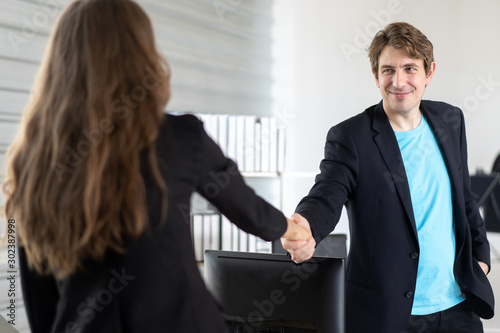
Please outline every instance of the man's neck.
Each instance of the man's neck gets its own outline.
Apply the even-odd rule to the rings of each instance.
[[[415,108],[415,109],[408,112],[385,111],[391,125],[394,131],[400,132],[404,132],[412,130],[419,126],[422,116],[421,112],[419,108]]]

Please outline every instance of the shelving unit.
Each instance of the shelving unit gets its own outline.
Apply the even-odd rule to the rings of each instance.
[[[198,117],[203,121],[207,133],[218,143],[225,154],[236,162],[247,184],[254,189],[256,193],[279,209],[283,208],[283,176],[286,138],[284,128],[280,127],[275,118],[265,117],[202,114]],[[195,193],[191,201],[191,224],[193,241],[197,262],[201,264],[204,260],[203,254],[206,249],[248,252],[268,253],[272,252],[272,244],[239,229],[199,194]]]

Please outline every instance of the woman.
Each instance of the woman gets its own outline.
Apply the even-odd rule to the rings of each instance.
[[[8,151],[8,170],[5,184],[7,216],[16,220],[20,246],[20,263],[23,291],[32,332],[224,332],[224,326],[215,304],[205,287],[196,265],[190,236],[189,201],[193,191],[199,191],[242,229],[268,240],[281,238],[306,239],[311,234],[286,218],[247,187],[233,162],[225,158],[218,147],[205,133],[201,123],[193,116],[165,116],[162,111],[169,97],[169,77],[167,65],[156,50],[150,21],[137,4],[128,0],[77,0],[68,6],[56,25],[29,104],[26,109],[18,136]],[[228,177],[224,187],[215,187],[214,175]]]

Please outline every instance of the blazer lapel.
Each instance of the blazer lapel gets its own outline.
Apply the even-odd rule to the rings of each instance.
[[[411,227],[417,240],[418,240],[416,227],[409,186],[404,165],[398,144],[393,130],[383,109],[382,101],[375,108],[373,112],[373,120],[372,129],[376,132],[374,140],[385,163],[388,171],[383,175],[393,190],[397,192],[407,213]]]
[[[448,110],[438,110],[433,108],[424,101],[421,101],[421,110],[433,132],[446,164],[452,186],[456,185],[459,178],[458,169],[456,163],[459,160],[453,148],[451,140],[452,136],[450,132],[456,125],[460,130],[460,118],[449,118],[448,114]]]
[[[453,193],[454,203],[457,196],[458,192],[463,190],[461,184],[461,177],[459,170],[460,152],[454,149],[454,144],[452,141],[453,136],[452,131],[460,131],[461,125],[461,118],[453,114],[451,109],[436,109],[424,101],[421,101],[421,111],[426,118],[433,132],[443,157],[448,173]],[[458,232],[462,233],[466,225],[462,225],[461,220],[456,218],[455,221]]]

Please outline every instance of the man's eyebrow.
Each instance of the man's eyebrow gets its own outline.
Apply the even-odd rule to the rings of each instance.
[[[401,66],[402,68],[415,67],[421,67],[416,63],[410,62],[412,63],[407,63]],[[396,67],[392,65],[391,65],[381,65],[380,68],[383,69],[392,69]]]
[[[420,67],[420,65],[416,63],[415,63],[411,62],[413,63],[408,63],[403,66],[403,67],[407,68],[408,67]]]

